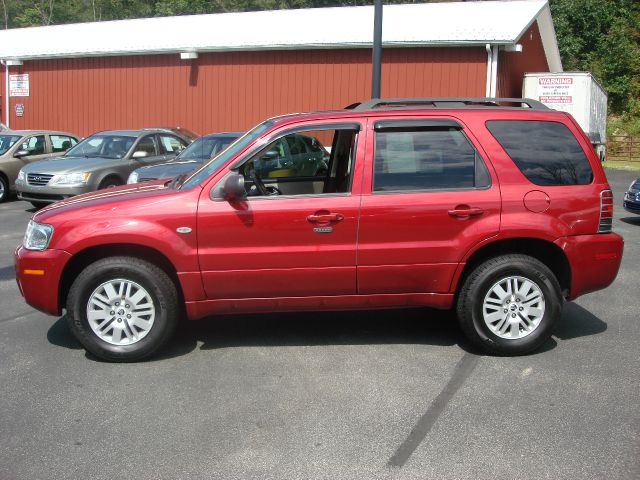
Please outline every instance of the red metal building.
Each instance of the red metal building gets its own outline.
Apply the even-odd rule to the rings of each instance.
[[[201,133],[247,129],[266,117],[289,112],[334,109],[369,98],[371,85],[371,44],[373,28],[373,7],[333,8],[171,17],[18,29],[0,32],[0,57],[7,66],[0,71],[2,121],[13,129],[34,128],[56,129],[87,135],[97,130],[151,126],[182,126]],[[435,3],[388,6],[384,9],[382,87],[382,97],[423,96],[520,96],[524,72],[562,70],[547,0],[506,2]],[[11,96],[7,106],[7,90],[24,95],[25,79],[14,75],[28,75],[28,96]],[[15,82],[6,82],[6,71]]]

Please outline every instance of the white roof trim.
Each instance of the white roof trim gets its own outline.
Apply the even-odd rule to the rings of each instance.
[[[563,68],[558,46],[557,39],[549,6],[546,4],[538,16],[537,20],[542,42],[550,72],[562,72]]]
[[[364,6],[213,14],[98,22],[4,30],[0,32],[0,59],[29,59],[173,53],[192,51],[204,52],[217,51],[337,48],[366,48],[372,45],[374,6]],[[387,47],[442,46],[461,46],[516,43],[522,34],[534,21],[538,20],[548,60],[555,55],[559,58],[553,25],[548,29],[549,16],[547,0],[518,0],[514,1],[491,1],[389,5],[384,7],[383,20],[383,45]]]

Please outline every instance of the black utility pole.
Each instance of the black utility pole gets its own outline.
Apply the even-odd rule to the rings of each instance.
[[[372,99],[379,99],[381,94],[381,65],[382,43],[382,19],[383,13],[382,0],[375,0],[374,15],[374,35],[373,46],[372,69]]]

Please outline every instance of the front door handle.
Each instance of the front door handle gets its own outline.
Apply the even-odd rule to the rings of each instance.
[[[478,216],[484,214],[484,209],[477,207],[471,207],[467,205],[459,205],[454,208],[448,211],[448,214],[453,217],[460,218],[468,218]]]
[[[319,211],[314,214],[309,215],[306,217],[308,222],[316,224],[326,224],[335,223],[344,220],[344,215],[337,213],[332,213],[328,211]]]

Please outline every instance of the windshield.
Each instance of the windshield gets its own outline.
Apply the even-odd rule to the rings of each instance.
[[[181,188],[188,189],[202,182],[226,162],[273,125],[273,121],[267,120],[246,133],[218,155],[214,157],[200,168],[191,174],[191,176],[183,183]]]
[[[20,135],[0,135],[0,155],[2,155],[8,151],[21,137]]]
[[[201,163],[222,151],[239,137],[237,136],[215,137],[202,137],[198,139],[191,144],[176,157],[168,162],[169,163],[184,161],[197,161]]]
[[[74,147],[68,150],[65,156],[80,156],[89,157],[110,158],[114,159],[123,158],[127,153],[135,141],[136,137],[117,135],[94,135],[85,139]]]

